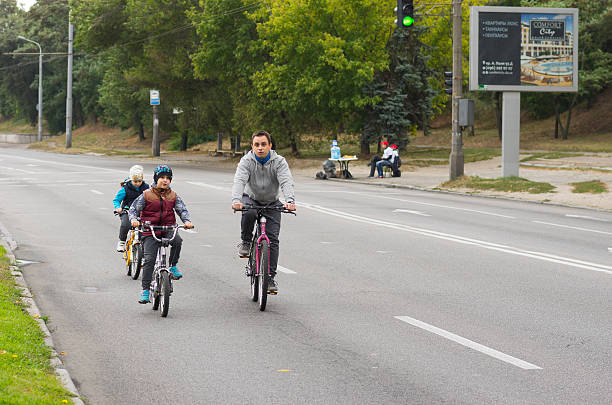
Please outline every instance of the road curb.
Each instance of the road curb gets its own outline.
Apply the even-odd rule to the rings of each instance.
[[[72,399],[73,404],[78,405],[85,405],[68,371],[59,357],[55,349],[51,334],[44,320],[40,318],[40,311],[17,263],[17,261],[13,252],[18,246],[4,225],[0,222],[0,244],[4,247],[7,252],[6,256],[9,257],[11,273],[15,281],[16,285],[21,291],[21,299],[28,314],[34,318],[42,332],[44,341],[51,351],[50,363],[61,382],[62,386],[74,395]]]

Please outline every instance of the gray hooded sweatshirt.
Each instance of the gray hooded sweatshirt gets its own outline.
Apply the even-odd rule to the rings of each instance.
[[[263,204],[271,203],[279,199],[281,191],[286,203],[294,203],[294,182],[288,165],[284,157],[280,156],[273,150],[270,151],[270,158],[263,166],[257,159],[252,150],[242,157],[238,165],[235,175],[232,190],[232,203],[240,203],[243,194],[247,194],[250,198]]]

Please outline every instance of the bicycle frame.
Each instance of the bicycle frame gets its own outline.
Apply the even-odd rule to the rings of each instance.
[[[265,240],[269,246],[270,241],[266,233],[266,219],[264,215],[263,217],[263,212],[259,211],[258,214],[257,221],[259,232],[255,233],[257,238],[255,242],[256,256],[256,271],[255,276],[260,274],[260,248],[262,240]],[[268,277],[270,274],[270,264],[269,260],[270,250],[268,250],[268,267],[267,271]]]

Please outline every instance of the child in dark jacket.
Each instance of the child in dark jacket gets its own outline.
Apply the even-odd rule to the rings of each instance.
[[[124,251],[127,234],[130,228],[130,223],[128,213],[128,211],[133,201],[150,187],[143,179],[144,175],[144,170],[142,166],[138,165],[135,165],[130,168],[129,174],[129,178],[120,183],[121,187],[118,191],[113,201],[114,211],[120,215],[121,223],[119,233],[119,241],[117,245],[117,251],[122,252]]]

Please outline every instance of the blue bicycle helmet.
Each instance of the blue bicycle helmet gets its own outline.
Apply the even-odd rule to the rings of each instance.
[[[157,180],[163,175],[167,175],[172,181],[172,174],[173,176],[172,169],[167,165],[163,164],[158,166],[154,169],[154,174],[153,179],[154,177],[154,182],[157,183]]]

